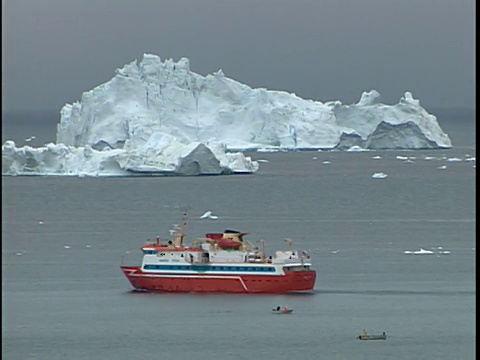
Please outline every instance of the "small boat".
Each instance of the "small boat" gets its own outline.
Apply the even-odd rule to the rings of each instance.
[[[384,331],[383,334],[374,335],[366,334],[359,335],[357,338],[361,340],[386,340],[386,335]]]
[[[289,309],[283,308],[279,310],[275,309],[272,309],[272,313],[275,314],[289,314],[293,312],[293,309]]]

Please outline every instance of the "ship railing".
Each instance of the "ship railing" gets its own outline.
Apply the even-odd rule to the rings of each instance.
[[[294,264],[311,265],[311,263],[310,259],[307,259],[296,257],[291,259],[285,258],[274,258],[273,261],[274,264]]]
[[[193,265],[201,265],[210,263],[210,261],[208,259],[204,258],[199,258],[201,259],[197,259],[190,263]]]

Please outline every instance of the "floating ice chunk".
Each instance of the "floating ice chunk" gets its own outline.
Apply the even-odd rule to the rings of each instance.
[[[382,159],[382,157],[377,155],[377,156],[372,157],[372,159]]]
[[[372,176],[372,178],[377,179],[382,179],[387,177],[388,175],[384,173],[380,172],[378,173],[374,173]]]
[[[408,157],[404,156],[396,156],[396,159],[401,160],[408,160]]]
[[[218,216],[214,215],[213,215],[211,211],[207,211],[199,218],[202,219],[208,219],[206,218],[213,219],[218,219]]]
[[[70,249],[71,247],[67,245],[65,245],[64,248],[66,249]]]
[[[44,223],[44,222],[40,220],[38,223],[41,225],[45,224]]]
[[[30,137],[26,139],[25,138],[25,142],[29,142],[37,138],[34,136],[32,136]]]
[[[474,157],[469,157],[465,158],[465,161],[468,162],[472,161],[476,161],[476,158]]]
[[[462,161],[462,159],[454,157],[452,158],[448,158],[447,161],[452,162],[458,162]]]
[[[331,162],[327,160],[322,162],[324,164],[330,164]]]
[[[448,167],[445,165],[441,166],[440,166],[436,169],[445,169]]]
[[[420,248],[420,250],[414,251],[404,251],[404,254],[424,255],[434,254],[433,253],[433,251],[422,249],[424,248]]]
[[[259,159],[255,161],[258,161],[256,162],[263,163],[268,163],[269,161],[265,159]]]
[[[313,160],[317,160],[317,157],[312,157]]]

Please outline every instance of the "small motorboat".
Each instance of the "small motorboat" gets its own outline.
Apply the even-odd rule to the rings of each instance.
[[[384,331],[382,334],[378,334],[374,335],[368,334],[364,331],[362,334],[357,337],[357,339],[364,340],[386,340],[386,334]]]
[[[289,309],[285,307],[279,309],[277,308],[272,309],[272,313],[275,314],[289,314],[293,312],[293,309]]]

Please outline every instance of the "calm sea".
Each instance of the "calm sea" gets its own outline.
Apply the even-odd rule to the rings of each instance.
[[[473,359],[475,355],[475,258],[475,161],[467,160],[475,156],[474,111],[450,109],[435,113],[442,127],[451,137],[454,147],[448,150],[406,151],[257,153],[251,155],[254,160],[263,160],[257,174],[214,177],[79,178],[41,177],[2,177],[2,355],[4,359],[209,359]],[[134,292],[119,269],[122,259],[127,264],[137,264],[141,257],[139,247],[156,236],[167,237],[172,224],[180,223],[182,210],[188,208],[187,236],[193,238],[229,229],[248,232],[250,241],[265,240],[267,253],[285,247],[284,238],[291,238],[295,247],[310,250],[318,276],[313,294],[294,295],[151,294]],[[11,138],[23,147],[25,137],[37,136],[30,144],[36,146],[55,140],[55,120],[43,125],[32,117],[3,118],[2,142]],[[364,329],[376,333],[387,332],[387,341],[360,341],[355,338]],[[273,316],[269,309],[279,305],[287,305],[295,310],[291,315]],[[217,220],[199,219],[207,209],[219,216]],[[432,255],[409,255],[404,252],[421,249],[432,251]],[[385,179],[373,179],[372,174],[378,172],[388,174]]]

